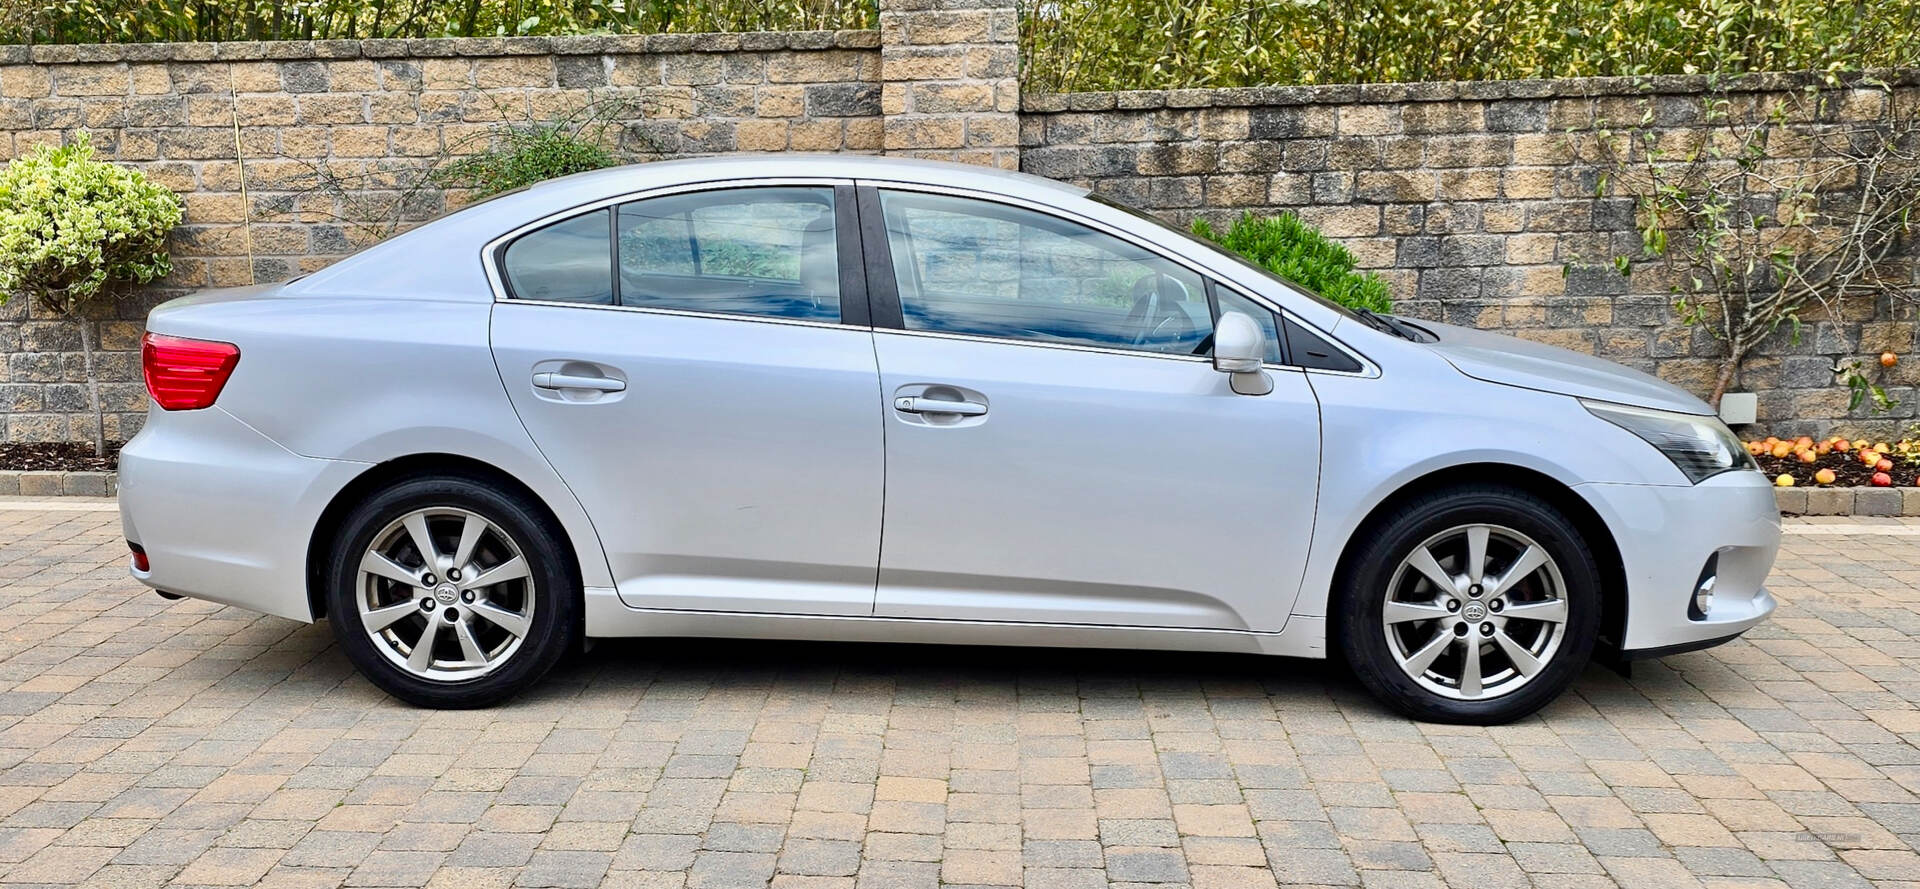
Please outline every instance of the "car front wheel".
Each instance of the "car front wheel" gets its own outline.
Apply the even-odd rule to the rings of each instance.
[[[477,708],[503,701],[539,680],[570,647],[578,624],[579,589],[552,520],[524,497],[475,478],[447,476],[409,479],[372,496],[346,516],[330,561],[328,612],[338,641],[354,664],[378,687],[409,703],[436,708]]]
[[[1405,714],[1428,721],[1477,724],[1503,724],[1534,712],[1569,687],[1590,660],[1599,621],[1599,574],[1593,558],[1575,525],[1548,502],[1528,492],[1510,488],[1462,487],[1427,494],[1395,510],[1392,517],[1362,532],[1371,535],[1345,570],[1344,606],[1337,618],[1341,646],[1360,681],[1382,700]]]

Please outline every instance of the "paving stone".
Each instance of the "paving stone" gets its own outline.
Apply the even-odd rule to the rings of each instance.
[[[326,629],[191,601],[165,603],[128,581],[114,514],[0,509],[0,883],[75,885],[445,886],[472,889],[616,885],[712,887],[1123,886],[1553,886],[1890,886],[1920,871],[1920,705],[1920,535],[1886,533],[1885,519],[1792,520],[1771,587],[1783,603],[1778,618],[1724,647],[1637,664],[1631,679],[1597,668],[1535,719],[1490,729],[1419,725],[1383,713],[1336,671],[1276,679],[1241,662],[1168,654],[1143,667],[1136,656],[1005,650],[987,667],[949,658],[967,650],[796,646],[769,660],[751,643],[608,645],[558,669],[540,691],[496,710],[442,714],[394,705],[352,674]],[[70,621],[73,611],[112,621],[111,631]],[[1844,532],[1794,533],[1816,521]]]

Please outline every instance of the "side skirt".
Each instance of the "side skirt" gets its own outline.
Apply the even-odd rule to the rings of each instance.
[[[933,619],[865,616],[791,615],[634,608],[625,605],[612,588],[590,587],[585,591],[585,635],[590,638],[671,637],[836,641],[1233,652],[1307,658],[1325,658],[1325,619],[1294,615],[1280,632]]]

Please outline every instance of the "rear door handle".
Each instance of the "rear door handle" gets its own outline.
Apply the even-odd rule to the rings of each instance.
[[[553,390],[575,389],[608,392],[624,391],[626,383],[620,379],[553,372],[538,372],[533,375],[532,383],[537,388]]]
[[[940,400],[923,397],[902,396],[895,399],[894,404],[895,409],[905,413],[924,414],[942,414],[964,416],[978,416],[986,414],[988,409],[987,405],[977,402]]]

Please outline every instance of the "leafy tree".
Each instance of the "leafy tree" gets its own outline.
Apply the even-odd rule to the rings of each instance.
[[[1884,112],[1867,121],[1829,121],[1829,103],[1850,98],[1848,90],[1814,86],[1758,111],[1738,109],[1731,95],[1719,91],[1705,98],[1703,118],[1712,126],[1686,144],[1663,138],[1650,110],[1637,125],[1622,130],[1600,129],[1595,144],[1606,163],[1609,177],[1600,184],[1634,200],[1641,243],[1639,255],[1615,257],[1615,264],[1625,275],[1650,266],[1662,269],[1680,319],[1723,342],[1723,360],[1707,400],[1717,406],[1749,354],[1784,327],[1794,337],[1810,315],[1838,319],[1847,300],[1907,295],[1913,281],[1901,251],[1911,240],[1920,207],[1920,111],[1883,91]],[[1866,380],[1857,361],[1834,368],[1853,392],[1854,406],[1869,394],[1880,411],[1892,406],[1885,392]]]

